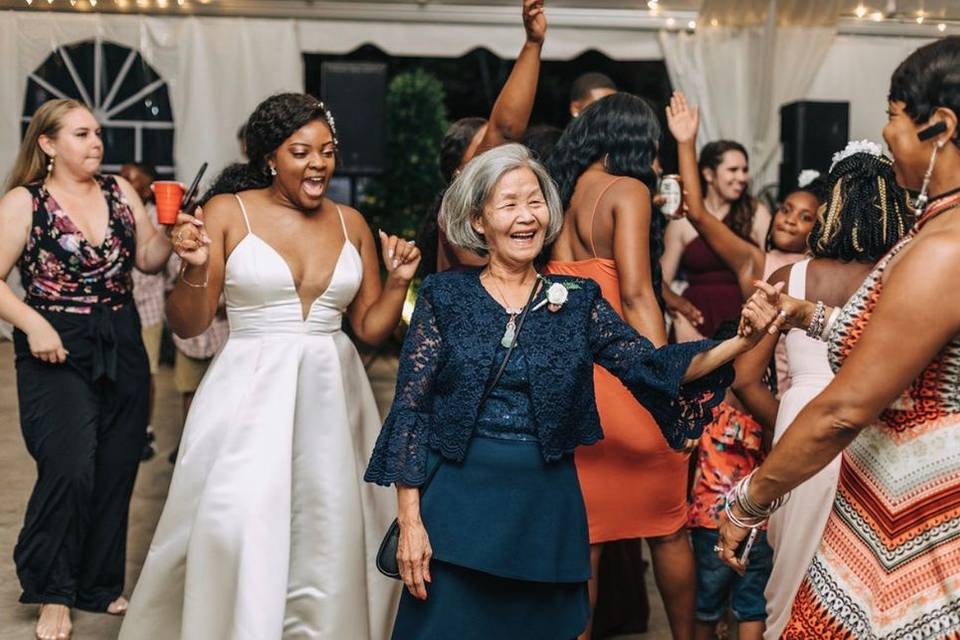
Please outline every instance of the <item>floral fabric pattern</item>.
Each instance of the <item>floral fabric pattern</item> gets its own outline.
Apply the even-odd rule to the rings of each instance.
[[[135,262],[136,244],[136,227],[133,213],[114,177],[98,175],[97,179],[108,206],[108,226],[103,242],[97,247],[88,240],[41,183],[26,186],[33,198],[33,223],[25,249],[18,263],[27,303],[34,308],[55,312],[90,314],[94,306],[103,305],[116,310],[132,300],[132,271]]]

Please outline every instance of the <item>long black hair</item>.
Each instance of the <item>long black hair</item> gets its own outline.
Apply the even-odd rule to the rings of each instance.
[[[655,111],[645,99],[626,93],[616,93],[592,103],[569,125],[556,145],[547,163],[548,168],[558,187],[564,210],[568,209],[578,179],[590,165],[601,160],[606,171],[612,175],[633,177],[646,185],[652,197],[657,187],[657,178],[653,167],[658,151],[661,134],[661,127]],[[663,252],[663,237],[666,221],[655,209],[651,217],[650,246],[651,271],[655,295],[662,306],[660,258]]]
[[[751,235],[757,203],[755,198],[749,193],[749,189],[745,188],[737,200],[731,203],[729,212],[723,222],[739,236],[744,239],[753,242]],[[722,163],[725,154],[729,152],[740,152],[749,163],[749,155],[745,147],[736,141],[728,140],[717,140],[708,143],[702,148],[698,161],[702,193],[706,197],[708,185],[704,176],[704,170],[708,168],[715,172]]]
[[[246,123],[243,133],[248,162],[230,165],[218,176],[200,201],[204,203],[216,195],[224,193],[236,193],[247,190],[264,188],[273,183],[266,158],[278,149],[283,142],[301,128],[314,121],[323,121],[329,126],[336,145],[336,131],[333,117],[321,101],[311,95],[295,93],[284,93],[271,96],[258,105]]]
[[[937,108],[942,107],[949,108],[960,117],[960,36],[949,36],[933,42],[916,50],[901,63],[892,75],[888,97],[889,101],[902,101],[905,105],[904,109],[915,123],[927,122]],[[960,129],[953,142],[960,147]]]
[[[892,161],[884,156],[877,156],[867,152],[858,152],[838,162],[826,179],[827,197],[808,238],[809,246],[814,257],[831,258],[847,262],[877,263],[913,225],[913,214],[907,205],[907,194],[897,183]]]

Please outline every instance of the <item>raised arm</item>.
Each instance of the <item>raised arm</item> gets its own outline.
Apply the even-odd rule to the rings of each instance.
[[[862,430],[875,422],[881,413],[917,378],[949,341],[960,332],[960,306],[943,303],[945,293],[953,290],[960,275],[960,232],[951,231],[916,240],[887,272],[885,283],[875,310],[860,339],[826,389],[803,409],[756,473],[750,485],[750,500],[759,505],[769,504],[815,474],[852,442]],[[721,547],[733,551],[746,534],[745,530],[723,523]],[[742,569],[733,556],[724,551],[724,559],[731,565]]]
[[[515,64],[493,107],[484,136],[475,153],[477,155],[487,150],[506,143],[520,140],[527,128],[534,104],[540,72],[540,57],[547,29],[547,23],[544,6],[544,0],[523,0],[522,7],[524,28],[526,33],[526,39]],[[471,158],[463,158],[466,163]]]
[[[165,234],[153,224],[147,213],[143,202],[134,188],[127,180],[120,176],[114,176],[126,201],[134,214],[136,233],[136,266],[140,271],[151,274],[158,273],[164,269],[171,254],[172,246]]]
[[[671,132],[677,140],[680,171],[685,193],[686,217],[705,241],[737,276],[743,297],[747,299],[754,289],[753,282],[762,277],[765,258],[763,250],[738,236],[729,227],[706,210],[701,190],[696,155],[696,134],[699,123],[698,107],[689,107],[683,92],[674,92],[667,110],[668,124]]]
[[[697,438],[711,418],[711,409],[723,399],[723,391],[733,379],[733,368],[724,366],[756,343],[776,317],[776,309],[765,302],[765,297],[753,296],[744,307],[744,317],[753,329],[749,337],[738,336],[722,342],[710,341],[689,342],[655,349],[651,343],[623,321],[602,297],[597,294],[590,313],[589,340],[595,361],[615,375],[652,414],[668,442],[673,448],[681,449],[688,438]]]
[[[363,276],[360,289],[349,308],[348,315],[354,334],[360,341],[370,345],[378,345],[388,338],[398,326],[409,286],[420,261],[420,251],[414,244],[380,231],[380,252],[387,276],[382,283],[380,275],[380,260],[374,239],[369,227],[360,213],[342,205],[348,227],[353,235],[359,239],[359,250],[363,264]]]

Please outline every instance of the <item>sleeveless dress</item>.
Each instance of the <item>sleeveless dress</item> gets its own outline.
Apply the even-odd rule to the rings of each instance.
[[[793,599],[805,572],[820,542],[824,526],[832,508],[841,456],[837,456],[829,465],[792,491],[789,501],[769,519],[767,537],[773,551],[773,567],[765,592],[768,616],[764,637],[768,640],[779,638],[788,620]],[[791,387],[781,395],[774,435],[774,443],[780,439],[802,409],[828,385],[833,377],[828,360],[826,343],[808,337],[804,330],[793,329],[780,341],[785,343]],[[787,292],[793,298],[804,299],[806,294],[806,278],[810,259],[792,265]]]
[[[687,489],[688,456],[670,448],[650,413],[638,402],[618,379],[597,364],[594,368],[595,393],[604,439],[591,446],[577,449],[575,458],[588,516],[591,544],[672,534],[684,526],[687,520]],[[614,260],[597,257],[592,231],[594,218],[602,196],[615,183],[616,178],[600,193],[591,216],[591,247],[594,258],[577,261],[550,261],[546,266],[545,272],[589,278],[600,286],[603,296],[622,318],[623,314],[617,266]]]
[[[251,229],[243,203],[238,195],[248,232],[226,260],[224,289],[231,334],[200,385],[188,417],[168,497],[120,634],[123,639],[263,640],[305,638],[379,640],[388,637],[400,584],[380,577],[374,565],[375,552],[396,508],[393,492],[361,482],[363,472],[381,424],[371,387],[353,343],[341,330],[342,316],[359,289],[362,277],[362,257],[346,235],[328,289],[313,302],[306,318],[289,268],[283,257]]]
[[[708,338],[713,336],[719,326],[725,321],[738,319],[743,301],[736,274],[730,270],[717,253],[713,251],[701,236],[698,236],[685,247],[681,257],[680,265],[689,284],[682,295],[697,307],[703,314],[703,324],[696,328],[699,333]]]
[[[907,389],[871,426],[863,430],[843,452],[836,497],[821,542],[794,600],[791,617],[782,637],[793,640],[872,638],[921,640],[960,637],[960,406],[960,335],[950,340]],[[855,346],[882,296],[883,275],[892,259],[912,241],[927,220],[958,201],[934,203],[914,227],[879,264],[843,309],[829,340],[830,366],[837,370]]]

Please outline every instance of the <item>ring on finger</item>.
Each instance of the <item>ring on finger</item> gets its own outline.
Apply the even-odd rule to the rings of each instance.
[[[713,546],[713,551],[716,553],[722,553],[723,549],[723,547],[719,544],[717,544]]]

